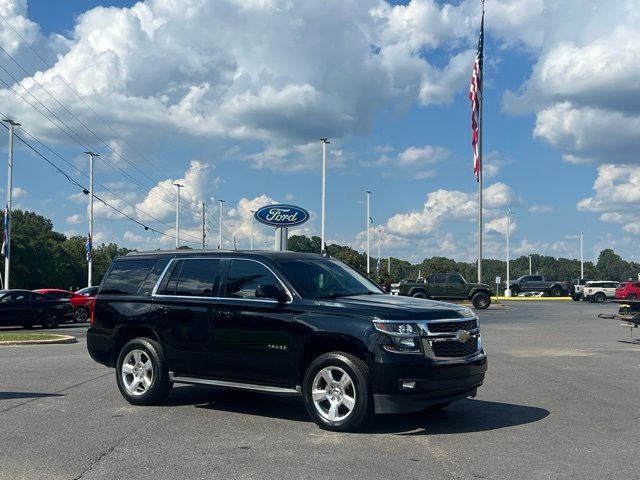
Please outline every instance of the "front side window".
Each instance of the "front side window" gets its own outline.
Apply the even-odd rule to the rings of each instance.
[[[367,278],[350,267],[339,261],[331,259],[297,259],[278,262],[280,266],[297,291],[303,298],[316,299],[369,294],[384,294],[382,290]]]
[[[100,291],[101,294],[112,294],[133,295],[137,294],[141,286],[149,273],[157,261],[156,257],[151,259],[125,259],[116,261],[113,266]]]
[[[260,285],[280,285],[280,283],[273,273],[268,268],[262,264],[254,261],[244,260],[232,260],[230,265],[229,272],[225,287],[225,297],[254,299],[257,298],[255,294],[256,288]]]

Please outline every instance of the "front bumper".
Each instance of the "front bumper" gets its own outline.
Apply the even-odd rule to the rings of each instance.
[[[423,410],[430,405],[438,404],[475,396],[477,390],[483,383],[488,364],[486,355],[483,351],[463,363],[457,363],[451,364],[434,362],[422,356],[404,355],[395,357],[403,363],[376,363],[372,378],[372,386],[376,413],[403,413]],[[407,384],[413,384],[412,388],[407,388]]]

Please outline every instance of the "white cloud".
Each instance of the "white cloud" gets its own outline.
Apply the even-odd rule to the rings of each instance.
[[[484,228],[485,232],[489,233],[494,232],[502,235],[506,235],[507,229],[507,220],[506,216],[502,216],[489,221],[484,224]],[[512,217],[509,222],[509,233],[513,234],[517,228],[517,224]]]
[[[536,214],[544,214],[553,213],[555,209],[551,206],[541,205],[533,205],[527,210],[531,213]]]
[[[12,54],[16,53],[22,44],[22,39],[11,30],[11,28],[16,30],[23,39],[29,44],[33,43],[38,37],[40,33],[37,25],[27,18],[27,4],[26,0],[0,0],[0,13],[7,22],[2,22],[2,27],[0,27],[0,44],[8,53]],[[10,28],[5,24],[8,23]]]
[[[25,197],[28,193],[28,191],[22,188],[18,187],[13,187],[12,190],[12,197],[13,199],[17,199]]]
[[[82,216],[78,214],[73,214],[75,215],[68,216],[66,219],[66,223],[69,225],[75,225],[80,224],[83,220]]]

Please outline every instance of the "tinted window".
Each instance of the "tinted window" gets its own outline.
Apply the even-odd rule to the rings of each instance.
[[[255,290],[258,285],[279,285],[280,283],[274,275],[262,264],[257,262],[244,260],[232,260],[225,288],[225,296],[235,298],[255,298]]]
[[[434,283],[446,283],[447,275],[445,274],[436,274],[432,277],[434,278]]]
[[[635,288],[640,288],[640,283],[635,283],[633,284]]]
[[[10,295],[11,301],[19,302],[30,301],[31,299],[31,294],[27,292],[17,291],[19,292],[12,292]]]
[[[531,279],[531,281],[543,281],[543,277],[541,276],[532,276]]]
[[[153,259],[129,259],[119,260],[114,263],[108,276],[105,280],[100,290],[100,293],[133,295],[137,293],[158,259]]]
[[[165,258],[158,260],[145,280],[139,292],[144,295],[151,295],[152,291],[156,284],[160,276],[164,270],[171,259],[169,258]],[[95,292],[91,293],[86,294],[88,295],[95,295]]]
[[[449,275],[448,277],[448,281],[449,283],[458,284],[464,283],[461,276],[459,275]]]
[[[219,259],[187,259],[185,260],[180,260],[175,267],[166,286],[160,293],[167,295],[194,296],[214,296],[217,292],[217,283],[219,267]]]

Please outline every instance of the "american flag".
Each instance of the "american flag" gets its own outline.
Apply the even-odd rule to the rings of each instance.
[[[92,241],[90,233],[89,233],[87,237],[85,248],[86,248],[86,258],[87,262],[91,261],[92,257]]]
[[[2,241],[2,245],[1,249],[0,254],[6,258],[10,257],[9,256],[9,246],[7,240],[7,231],[9,223],[9,211],[8,204],[6,204],[4,212],[3,230]]]
[[[479,122],[480,108],[480,104],[482,93],[483,61],[483,47],[484,25],[484,13],[483,11],[477,51],[471,81],[469,93],[469,98],[471,102],[472,116],[471,114],[472,136],[472,145],[474,157],[473,169],[477,182],[479,180],[481,165],[481,153],[479,150],[479,143],[480,127]]]

